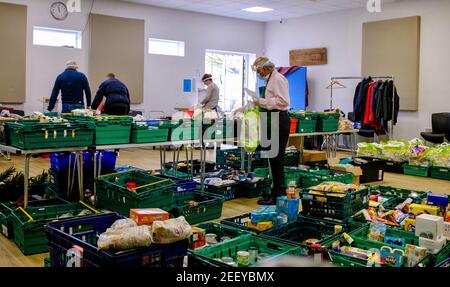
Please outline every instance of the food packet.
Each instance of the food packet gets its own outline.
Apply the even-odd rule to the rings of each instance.
[[[153,243],[164,244],[168,244],[180,241],[186,239],[190,238],[193,233],[192,228],[183,216],[174,219],[170,219],[165,221],[155,221],[152,226],[152,231]]]
[[[141,226],[129,227],[118,229],[113,229],[108,232],[101,234],[97,242],[98,248],[103,251],[110,250],[120,251],[133,249],[145,247],[149,247],[152,243],[152,236],[151,227],[146,225]]]

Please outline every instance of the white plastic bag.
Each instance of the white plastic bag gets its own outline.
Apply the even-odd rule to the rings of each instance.
[[[155,221],[152,226],[152,231],[153,243],[164,244],[168,244],[177,242],[186,239],[190,238],[193,233],[192,228],[183,216],[174,219],[170,219],[165,221]]]
[[[145,225],[141,226],[131,227],[126,228],[116,229],[111,229],[105,233],[101,234],[97,242],[99,250],[114,250],[118,251],[146,247],[150,247],[152,242],[152,238],[151,227]]]

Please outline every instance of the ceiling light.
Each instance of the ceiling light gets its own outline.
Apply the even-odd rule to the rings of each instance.
[[[261,13],[273,11],[275,9],[270,8],[255,6],[257,7],[253,7],[242,9],[243,11],[255,13]]]

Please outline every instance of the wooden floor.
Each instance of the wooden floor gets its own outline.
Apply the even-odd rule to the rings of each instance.
[[[386,173],[384,182],[375,183],[372,185],[383,185],[406,189],[430,191],[437,193],[450,194],[450,182],[448,181]],[[0,267],[39,267],[43,266],[43,261],[48,255],[42,254],[31,256],[24,256],[13,242],[0,235]],[[159,157],[159,152],[151,149],[135,149],[133,150],[126,150],[121,151],[118,159],[117,166],[128,165],[146,169],[160,168]],[[255,199],[237,199],[224,204],[223,214],[222,218],[226,218],[238,215],[255,210],[258,206]],[[36,158],[31,161],[30,175],[34,176],[49,168],[49,159]],[[0,171],[12,166],[16,167],[17,169],[22,170],[24,166],[24,158],[20,157],[12,157],[11,162],[0,158]],[[213,150],[207,153],[207,159],[214,161],[215,158]],[[171,161],[172,157],[168,153],[168,160]],[[199,158],[199,151],[194,154]]]

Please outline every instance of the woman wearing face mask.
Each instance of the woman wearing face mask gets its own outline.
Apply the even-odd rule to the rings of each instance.
[[[211,74],[206,74],[202,77],[202,81],[207,87],[206,94],[205,98],[199,103],[207,110],[214,110],[218,111],[219,95],[220,94],[219,87],[213,82]]]
[[[269,158],[273,180],[273,188],[269,196],[258,201],[259,205],[275,205],[277,197],[285,195],[286,188],[285,183],[284,169],[285,161],[285,150],[288,142],[290,129],[290,118],[288,112],[290,108],[289,85],[287,79],[275,69],[275,65],[266,57],[259,57],[253,65],[252,69],[257,72],[257,75],[266,82],[265,94],[263,98],[253,98],[253,102],[265,110],[271,119],[271,124],[276,124],[279,135],[278,144],[279,142],[278,154],[273,158]],[[280,116],[278,122],[274,121],[276,113]],[[272,127],[266,127],[270,130]]]

